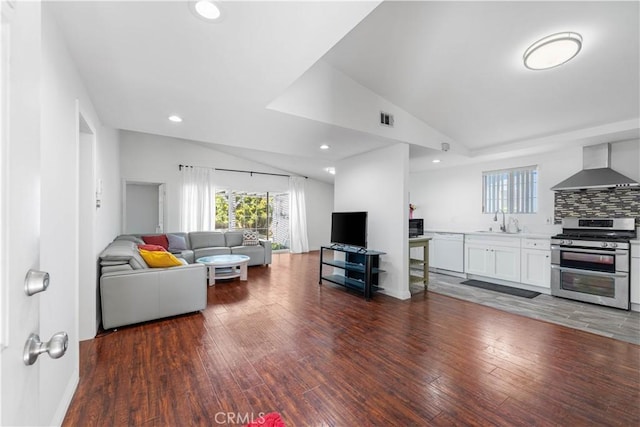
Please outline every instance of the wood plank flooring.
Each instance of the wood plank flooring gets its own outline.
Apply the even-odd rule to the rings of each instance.
[[[80,344],[80,382],[63,426],[195,426],[242,425],[269,412],[279,412],[287,426],[433,426],[443,425],[554,426],[640,426],[640,346],[513,314],[431,292],[419,294],[404,302],[378,294],[368,303],[360,296],[327,284],[318,286],[318,252],[304,255],[277,254],[271,267],[249,267],[249,280],[220,283],[208,289],[208,308],[202,312],[112,331]]]

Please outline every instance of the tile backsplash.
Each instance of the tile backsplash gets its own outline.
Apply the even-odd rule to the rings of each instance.
[[[633,217],[636,221],[636,225],[640,226],[640,188],[635,187],[631,188],[602,189],[582,190],[566,190],[556,191],[554,197],[554,222],[560,225],[562,217]]]

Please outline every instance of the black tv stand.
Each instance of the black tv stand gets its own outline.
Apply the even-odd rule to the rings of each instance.
[[[327,248],[329,249],[346,252],[350,252],[365,253],[367,252],[367,249],[362,247],[355,246],[351,246],[338,243],[334,243],[329,247]]]
[[[380,255],[384,255],[384,252],[369,250],[362,248],[351,247],[334,244],[330,246],[322,246],[320,252],[319,285],[322,285],[323,280],[358,291],[363,293],[366,300],[369,300],[374,292],[383,289],[379,287],[379,273],[385,272],[379,266]],[[323,274],[323,266],[328,266],[333,267],[331,273]],[[335,259],[335,253],[344,253],[344,259]],[[329,258],[325,257],[325,252],[333,251],[334,255]],[[342,274],[335,272],[335,268],[342,270]]]

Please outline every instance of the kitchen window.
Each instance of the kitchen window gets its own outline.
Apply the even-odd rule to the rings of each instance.
[[[515,214],[536,213],[538,210],[538,173],[537,166],[528,166],[530,167],[517,168],[483,172],[482,178],[483,194],[483,213],[488,213],[503,212],[509,214]]]

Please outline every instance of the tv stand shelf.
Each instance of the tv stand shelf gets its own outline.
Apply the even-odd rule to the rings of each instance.
[[[356,290],[363,293],[366,300],[369,300],[374,292],[383,289],[379,287],[379,274],[385,271],[379,268],[379,256],[384,254],[384,252],[360,249],[351,247],[343,247],[335,246],[322,246],[320,253],[319,283],[321,286],[323,280],[351,289]],[[324,266],[333,267],[331,274],[323,274]],[[342,253],[343,259],[335,259],[336,253]],[[332,256],[327,258],[330,253]]]

